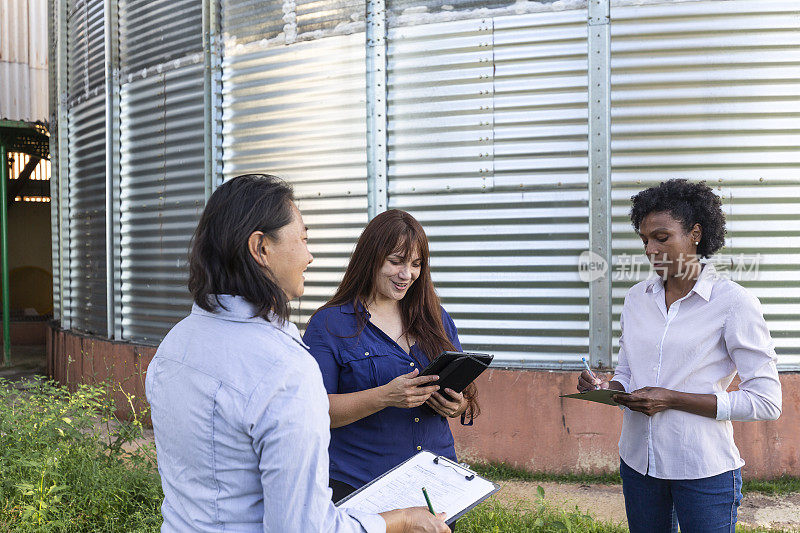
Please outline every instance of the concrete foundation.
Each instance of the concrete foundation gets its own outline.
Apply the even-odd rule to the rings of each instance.
[[[460,458],[467,461],[502,461],[531,471],[555,473],[596,473],[617,471],[619,461],[617,443],[621,427],[622,415],[618,408],[574,400],[562,399],[558,395],[574,392],[578,373],[557,371],[489,370],[478,379],[479,399],[483,413],[474,422],[474,426],[461,426],[457,420],[451,423]],[[61,383],[73,385],[79,382],[97,382],[112,378],[116,386],[116,398],[122,415],[130,414],[131,409],[125,394],[133,395],[134,409],[146,407],[144,396],[144,378],[147,367],[155,353],[155,348],[115,342],[51,328],[47,340],[48,373]],[[780,375],[783,388],[783,414],[778,421],[734,423],[735,440],[746,463],[745,477],[769,479],[783,475],[800,476],[800,373],[784,373]]]

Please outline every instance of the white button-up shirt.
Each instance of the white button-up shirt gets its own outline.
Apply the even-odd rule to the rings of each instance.
[[[621,334],[618,364],[613,379],[622,384],[627,392],[650,386],[697,394],[716,394],[718,416],[714,419],[678,410],[666,410],[651,416],[625,409],[619,448],[621,459],[637,472],[664,479],[695,479],[709,477],[741,467],[744,463],[734,443],[731,420],[774,420],[781,414],[782,397],[773,343],[757,299],[735,282],[720,277],[712,264],[706,263],[692,290],[666,309],[664,282],[657,276],[634,285],[626,296],[621,317]],[[725,392],[738,371],[741,381],[738,390]]]
[[[328,485],[329,406],[320,371],[293,324],[253,317],[258,309],[240,296],[220,295],[223,307],[212,313],[194,306],[191,315],[173,327],[164,339],[146,373],[146,391],[151,407],[159,470],[164,491],[162,533],[223,531],[291,533],[384,533],[386,526],[382,516],[335,508]]]

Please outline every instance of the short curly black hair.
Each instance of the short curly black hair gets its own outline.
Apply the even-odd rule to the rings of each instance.
[[[630,218],[634,229],[638,232],[643,219],[650,213],[659,212],[668,212],[681,223],[687,233],[695,224],[699,224],[702,229],[702,236],[696,252],[702,257],[709,257],[724,246],[725,238],[725,219],[720,198],[702,181],[694,183],[684,179],[671,179],[642,191],[631,197],[632,203]]]

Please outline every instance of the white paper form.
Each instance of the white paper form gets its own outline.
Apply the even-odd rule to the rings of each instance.
[[[435,455],[430,452],[423,451],[362,489],[340,504],[339,508],[349,508],[370,513],[379,513],[395,509],[427,505],[421,489],[425,486],[435,512],[446,512],[448,519],[452,518],[496,490],[494,483],[477,476],[468,481],[465,476],[469,471],[445,459],[440,459],[438,464],[434,463]]]

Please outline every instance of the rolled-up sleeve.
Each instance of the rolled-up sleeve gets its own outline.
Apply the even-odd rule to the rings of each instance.
[[[758,299],[743,290],[729,311],[724,328],[724,337],[727,350],[735,366],[741,380],[737,391],[717,393],[717,419],[745,421],[754,420],[775,420],[780,416],[782,407],[782,393],[776,365],[776,356],[773,343]]]
[[[629,388],[630,386],[631,372],[625,347],[624,330],[624,317],[628,306],[624,306],[620,318],[620,325],[621,333],[619,341],[619,346],[618,359],[614,375],[611,380],[619,382],[623,387],[626,392],[630,392]]]
[[[278,387],[273,383],[255,392],[245,413],[245,422],[249,427],[254,447],[259,457],[264,506],[263,531],[268,532],[385,533],[386,523],[380,515],[340,510],[331,502],[331,491],[328,486],[328,454],[329,432],[328,403],[318,376],[310,372],[295,371],[285,374],[285,382]]]

